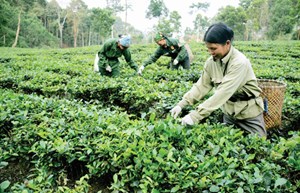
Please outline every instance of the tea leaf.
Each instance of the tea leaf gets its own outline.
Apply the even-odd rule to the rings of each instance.
[[[284,178],[278,178],[275,183],[275,187],[281,186],[285,184],[286,184],[287,180]]]

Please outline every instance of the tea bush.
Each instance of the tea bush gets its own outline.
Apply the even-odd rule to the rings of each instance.
[[[163,57],[145,69],[142,77],[138,76],[121,58],[121,76],[116,78],[103,77],[92,71],[94,56],[99,47],[88,47],[72,49],[21,49],[1,48],[0,72],[0,192],[154,192],[298,192],[300,186],[299,175],[300,164],[299,109],[299,68],[300,42],[235,42],[235,46],[249,57],[258,78],[279,80],[287,83],[283,110],[282,127],[268,131],[269,135],[267,139],[244,133],[240,130],[224,126],[221,122],[221,112],[217,111],[198,125],[191,127],[183,127],[180,123],[169,116],[169,111],[201,76],[203,65],[208,55],[202,42],[189,44],[196,55],[190,71],[168,69],[169,59]],[[140,65],[156,49],[155,45],[132,45],[132,58]],[[190,107],[183,110],[183,115],[194,108]]]

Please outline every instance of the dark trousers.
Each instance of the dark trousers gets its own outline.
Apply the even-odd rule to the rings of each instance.
[[[118,58],[100,58],[100,63],[98,63],[99,67],[99,71],[101,75],[105,76],[114,77],[119,76],[120,72],[120,68],[119,66],[120,64]],[[110,72],[105,69],[106,64],[107,65],[111,65],[110,66],[112,69],[112,71]]]
[[[180,62],[176,65],[173,65],[173,63],[174,59],[171,60],[170,67],[172,69],[178,69],[181,65],[183,68],[184,69],[190,69],[190,61],[189,57],[187,57],[183,60],[185,61]]]
[[[227,115],[223,114],[223,119],[224,123],[229,125],[233,125],[246,131],[251,133],[252,134],[257,134],[262,137],[266,137],[267,136],[267,132],[266,132],[264,120],[263,115],[263,113],[262,113],[256,117],[240,120],[234,118],[234,117]]]

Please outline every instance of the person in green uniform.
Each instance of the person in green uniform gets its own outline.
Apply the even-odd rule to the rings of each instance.
[[[170,65],[171,69],[177,69],[181,66],[185,69],[190,69],[190,57],[185,45],[181,44],[180,44],[178,39],[165,36],[163,33],[160,32],[155,35],[154,40],[159,46],[156,50],[154,54],[153,54],[145,61],[143,63],[139,68],[138,74],[141,75],[145,67],[151,64],[156,62],[161,56],[164,56],[171,57],[171,60]]]
[[[103,45],[100,50],[96,55],[94,66],[94,71],[98,72],[99,71],[101,75],[107,76],[114,77],[118,76],[120,73],[120,63],[118,58],[122,56],[123,55],[126,61],[132,69],[134,69],[137,73],[138,67],[138,65],[133,61],[131,57],[131,53],[129,49],[129,47],[131,43],[131,37],[129,36],[124,35],[120,35],[119,38],[112,38],[107,40]]]
[[[180,120],[183,125],[193,125],[199,122],[203,119],[211,114],[216,109],[221,108],[223,115],[223,120],[225,124],[233,125],[253,134],[257,134],[260,136],[267,136],[263,115],[264,106],[262,97],[260,97],[262,90],[258,87],[258,83],[250,62],[245,55],[235,48],[233,47],[232,43],[234,36],[234,32],[226,25],[222,23],[216,23],[209,27],[204,36],[204,41],[211,56],[206,60],[202,74],[198,81],[193,86],[183,97],[179,103],[170,111],[172,116],[176,119],[184,107],[188,105],[192,105],[200,100],[214,88],[214,94],[196,107],[196,109],[191,111]]]

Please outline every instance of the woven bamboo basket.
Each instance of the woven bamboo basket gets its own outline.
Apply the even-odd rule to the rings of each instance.
[[[286,85],[285,83],[274,80],[264,79],[258,79],[258,85],[262,90],[262,91],[261,95],[264,101],[264,108],[265,106],[264,115],[264,119],[266,127],[266,129],[269,129],[280,128],[281,126],[282,109],[284,100],[284,94],[286,89]]]

